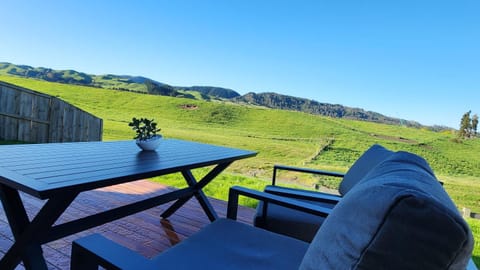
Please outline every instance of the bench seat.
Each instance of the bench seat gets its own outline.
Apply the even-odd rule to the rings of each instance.
[[[98,234],[94,234],[75,241],[72,250],[72,256],[76,261],[72,262],[72,270],[79,270],[96,269],[97,265],[101,265],[109,269],[197,269],[284,269],[297,269],[299,266],[308,247],[308,243],[260,229],[229,219],[218,219],[194,235],[176,245],[172,248],[151,259],[147,259],[132,251],[109,240]]]

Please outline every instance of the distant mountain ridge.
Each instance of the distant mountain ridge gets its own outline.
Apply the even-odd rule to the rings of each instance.
[[[131,91],[150,94],[195,99],[195,92],[199,93],[200,98],[205,100],[216,99],[227,100],[232,102],[255,105],[275,109],[298,111],[307,113],[339,118],[345,118],[390,124],[397,125],[404,125],[412,127],[426,127],[417,122],[386,116],[376,112],[366,111],[359,108],[353,108],[337,104],[322,103],[314,100],[278,94],[270,92],[262,93],[255,93],[251,92],[242,96],[237,92],[231,89],[211,86],[173,86],[153,80],[149,78],[141,76],[119,75],[108,74],[102,75],[93,75],[73,70],[56,70],[48,68],[40,67],[35,68],[27,65],[17,65],[5,62],[0,62],[0,74],[11,75],[32,78],[61,83],[82,85],[116,90]],[[427,127],[433,130],[438,130],[451,129],[442,126]]]
[[[228,99],[234,98],[240,96],[240,94],[235,91],[231,89],[209,86],[193,86],[189,87],[175,87],[180,89],[187,90],[196,91],[208,96],[220,97]]]
[[[241,102],[254,105],[264,106],[269,108],[298,111],[308,113],[321,115],[338,118],[344,118],[360,120],[397,125],[404,125],[412,127],[422,127],[421,123],[386,116],[379,113],[368,111],[358,108],[353,108],[337,104],[321,103],[317,101],[269,92],[265,93],[252,93],[252,92],[233,99],[237,102]]]
[[[41,67],[33,67],[26,65],[17,65],[5,62],[0,62],[0,74],[11,75],[32,78],[61,83],[82,85],[96,87],[118,90],[132,91],[153,94],[180,97],[195,98],[190,94],[180,92],[183,91],[192,91],[199,92],[206,99],[214,98],[227,99],[241,95],[233,90],[219,87],[205,86],[195,86],[185,87],[171,86],[142,76],[116,75],[111,74],[97,75],[88,74],[72,70],[57,70]]]

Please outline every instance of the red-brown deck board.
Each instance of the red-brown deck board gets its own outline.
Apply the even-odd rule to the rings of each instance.
[[[64,269],[69,269],[71,244],[73,240],[82,236],[94,233],[99,233],[112,240],[140,253],[146,257],[153,257],[196,232],[210,222],[198,203],[195,199],[191,199],[187,204],[166,220],[161,220],[160,215],[170,204],[165,204],[83,232],[66,237],[44,245],[42,247],[49,269],[55,270]],[[59,223],[65,222],[74,219],[141,199],[164,193],[173,188],[146,180],[141,180],[133,182],[95,190],[83,193],[79,196],[61,217]],[[2,207],[0,206],[0,258],[13,243],[13,237]],[[27,212],[31,218],[40,208],[44,202],[28,195],[22,194],[22,199],[26,206]],[[251,224],[255,210],[241,206],[238,213],[238,219],[243,222]],[[225,217],[227,202],[210,198],[210,201],[220,217]],[[17,269],[24,269],[20,265]]]

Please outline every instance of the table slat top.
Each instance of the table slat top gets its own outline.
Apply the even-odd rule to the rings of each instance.
[[[0,183],[4,184],[44,200],[66,190],[79,192],[96,188],[175,172],[233,161],[240,159],[254,156],[257,152],[174,139],[164,139],[156,151],[141,151],[132,140],[126,141],[66,143],[7,145],[0,146]]]

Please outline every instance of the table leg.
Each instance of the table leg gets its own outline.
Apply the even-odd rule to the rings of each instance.
[[[29,223],[28,216],[22,202],[18,192],[14,190],[0,186],[0,195],[2,199],[2,204],[11,229],[13,235],[16,241],[19,238]],[[33,262],[38,262],[36,266],[39,269],[47,269],[46,263],[43,259],[43,252],[40,246],[31,245],[27,248],[23,254],[21,259],[23,260],[25,268],[30,269],[34,268],[35,263]]]
[[[210,220],[213,221],[218,218],[218,217],[213,208],[208,201],[202,190],[194,190],[194,192],[189,196],[178,199],[175,203],[168,208],[165,212],[161,214],[161,217],[166,218],[173,214],[175,212],[194,196],[195,196],[204,210],[204,211]],[[183,171],[182,174],[190,187],[193,187],[198,184],[194,177],[190,171]]]
[[[190,170],[182,171],[182,174],[190,188],[194,189],[193,190],[192,194],[189,196],[181,198],[178,200],[165,211],[161,215],[162,218],[167,218],[175,212],[182,206],[191,198],[194,196],[196,197],[207,216],[212,221],[216,220],[218,217],[214,209],[208,200],[202,189],[204,187],[231,164],[231,162],[227,162],[218,165],[214,168],[206,175],[199,181],[197,182]]]
[[[48,200],[32,221],[30,222],[21,199],[17,190],[1,185],[0,186],[0,196],[13,234],[15,239],[14,243],[0,261],[0,269],[4,270],[13,269],[23,260],[26,269],[48,269],[42,253],[41,244],[41,238],[46,236],[49,229],[75,198],[77,194],[64,195]]]

